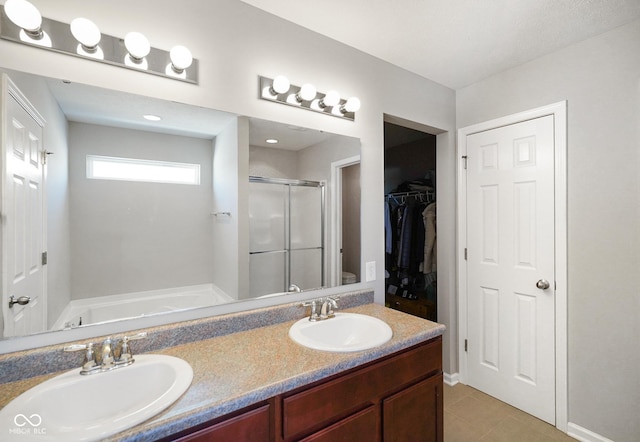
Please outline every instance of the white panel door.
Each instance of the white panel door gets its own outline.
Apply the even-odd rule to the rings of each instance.
[[[553,117],[551,115],[467,136],[467,312],[467,380],[468,384],[551,424],[555,424],[554,253],[554,136]]]
[[[8,93],[9,81],[3,81],[3,102],[2,128],[4,133],[2,150],[3,182],[2,216],[4,221],[2,227],[2,299],[5,316],[4,333],[5,337],[41,332],[46,330],[45,269],[42,262],[42,254],[44,250],[44,215],[43,211],[44,191],[44,178],[42,126],[25,108],[26,100],[21,103],[12,95]],[[10,295],[16,298],[27,297],[31,300],[25,305],[15,304],[8,309]],[[19,94],[15,88],[15,94]]]

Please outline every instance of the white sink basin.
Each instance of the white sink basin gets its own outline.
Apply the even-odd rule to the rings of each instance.
[[[0,439],[22,441],[28,440],[47,441],[85,441],[98,440],[122,431],[146,420],[162,411],[178,399],[190,386],[193,376],[193,368],[185,361],[176,357],[161,355],[136,355],[132,365],[105,372],[83,376],[79,374],[80,369],[75,369],[50,379],[32,388],[16,398],[0,411]]]
[[[392,331],[388,324],[377,318],[365,315],[352,313],[336,313],[334,318],[314,322],[304,318],[293,324],[289,331],[289,337],[299,344],[314,349],[335,352],[350,352],[370,349],[383,344],[392,338]]]

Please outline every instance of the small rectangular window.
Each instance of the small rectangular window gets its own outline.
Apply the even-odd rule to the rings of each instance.
[[[163,183],[200,185],[200,164],[194,164],[150,160],[87,155],[87,179],[95,179]]]

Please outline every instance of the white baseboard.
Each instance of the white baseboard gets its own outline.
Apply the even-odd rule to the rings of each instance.
[[[453,386],[459,383],[459,373],[447,374],[449,373],[444,373],[444,383],[450,386]]]
[[[614,442],[607,438],[597,434],[591,431],[573,423],[569,422],[567,434],[570,436],[583,442]]]

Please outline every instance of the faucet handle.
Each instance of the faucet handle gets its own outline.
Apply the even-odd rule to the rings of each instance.
[[[321,299],[315,299],[308,301],[304,302],[299,306],[306,307],[311,307],[311,313],[309,317],[309,321],[316,321],[318,318],[318,304],[322,302]]]
[[[337,302],[340,299],[339,296],[335,296],[331,297],[327,297],[326,300],[328,306],[327,311],[327,317],[333,317],[335,316],[334,309],[337,310],[339,309]]]
[[[119,365],[128,365],[133,363],[134,361],[133,355],[130,347],[128,343],[130,341],[142,339],[147,337],[147,332],[142,332],[132,336],[124,336],[121,341],[120,354],[117,363]]]
[[[85,350],[85,353],[82,368],[80,374],[87,374],[95,370],[98,366],[95,353],[93,349],[93,343],[89,343],[87,344],[74,344],[64,347],[62,351],[68,352]]]

